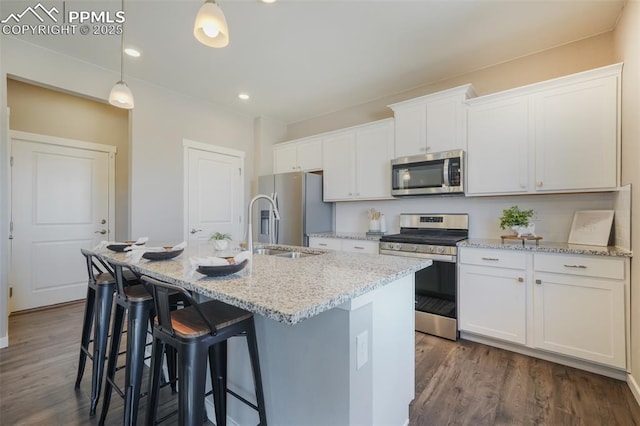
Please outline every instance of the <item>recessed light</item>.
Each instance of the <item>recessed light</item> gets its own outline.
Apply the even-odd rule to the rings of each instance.
[[[137,58],[141,56],[141,52],[137,49],[133,47],[128,47],[124,49],[124,53],[132,57]]]
[[[268,4],[274,3],[277,1],[275,0],[259,0],[260,2]]]
[[[239,99],[243,100],[247,100],[251,97],[246,93],[239,93],[238,96]]]

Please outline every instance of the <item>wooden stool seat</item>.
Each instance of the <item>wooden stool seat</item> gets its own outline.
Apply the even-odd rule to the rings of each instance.
[[[239,308],[217,301],[210,301],[197,305],[201,313],[209,319],[211,324],[219,330],[232,325],[251,318],[252,314]],[[211,333],[211,329],[209,325],[203,321],[201,315],[192,307],[175,311],[171,316],[172,327],[177,337],[185,339],[191,339],[200,337]]]
[[[137,285],[129,286],[124,288],[124,292],[128,300],[132,302],[137,302],[152,301],[152,296],[146,289],[143,285],[139,284]]]

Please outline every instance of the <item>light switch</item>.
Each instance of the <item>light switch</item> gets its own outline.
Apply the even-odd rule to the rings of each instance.
[[[365,365],[368,361],[368,331],[364,331],[356,336],[356,359],[357,369],[359,369]]]

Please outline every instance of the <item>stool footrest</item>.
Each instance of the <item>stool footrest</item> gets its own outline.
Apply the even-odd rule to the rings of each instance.
[[[249,401],[235,392],[229,389],[227,389],[227,393],[233,396],[237,399],[254,409],[254,410],[259,411],[259,410],[258,406]]]

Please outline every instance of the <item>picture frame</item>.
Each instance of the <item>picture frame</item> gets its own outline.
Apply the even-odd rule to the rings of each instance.
[[[614,210],[585,210],[575,212],[568,241],[569,244],[601,246],[607,246],[610,239],[612,229],[614,214]]]

